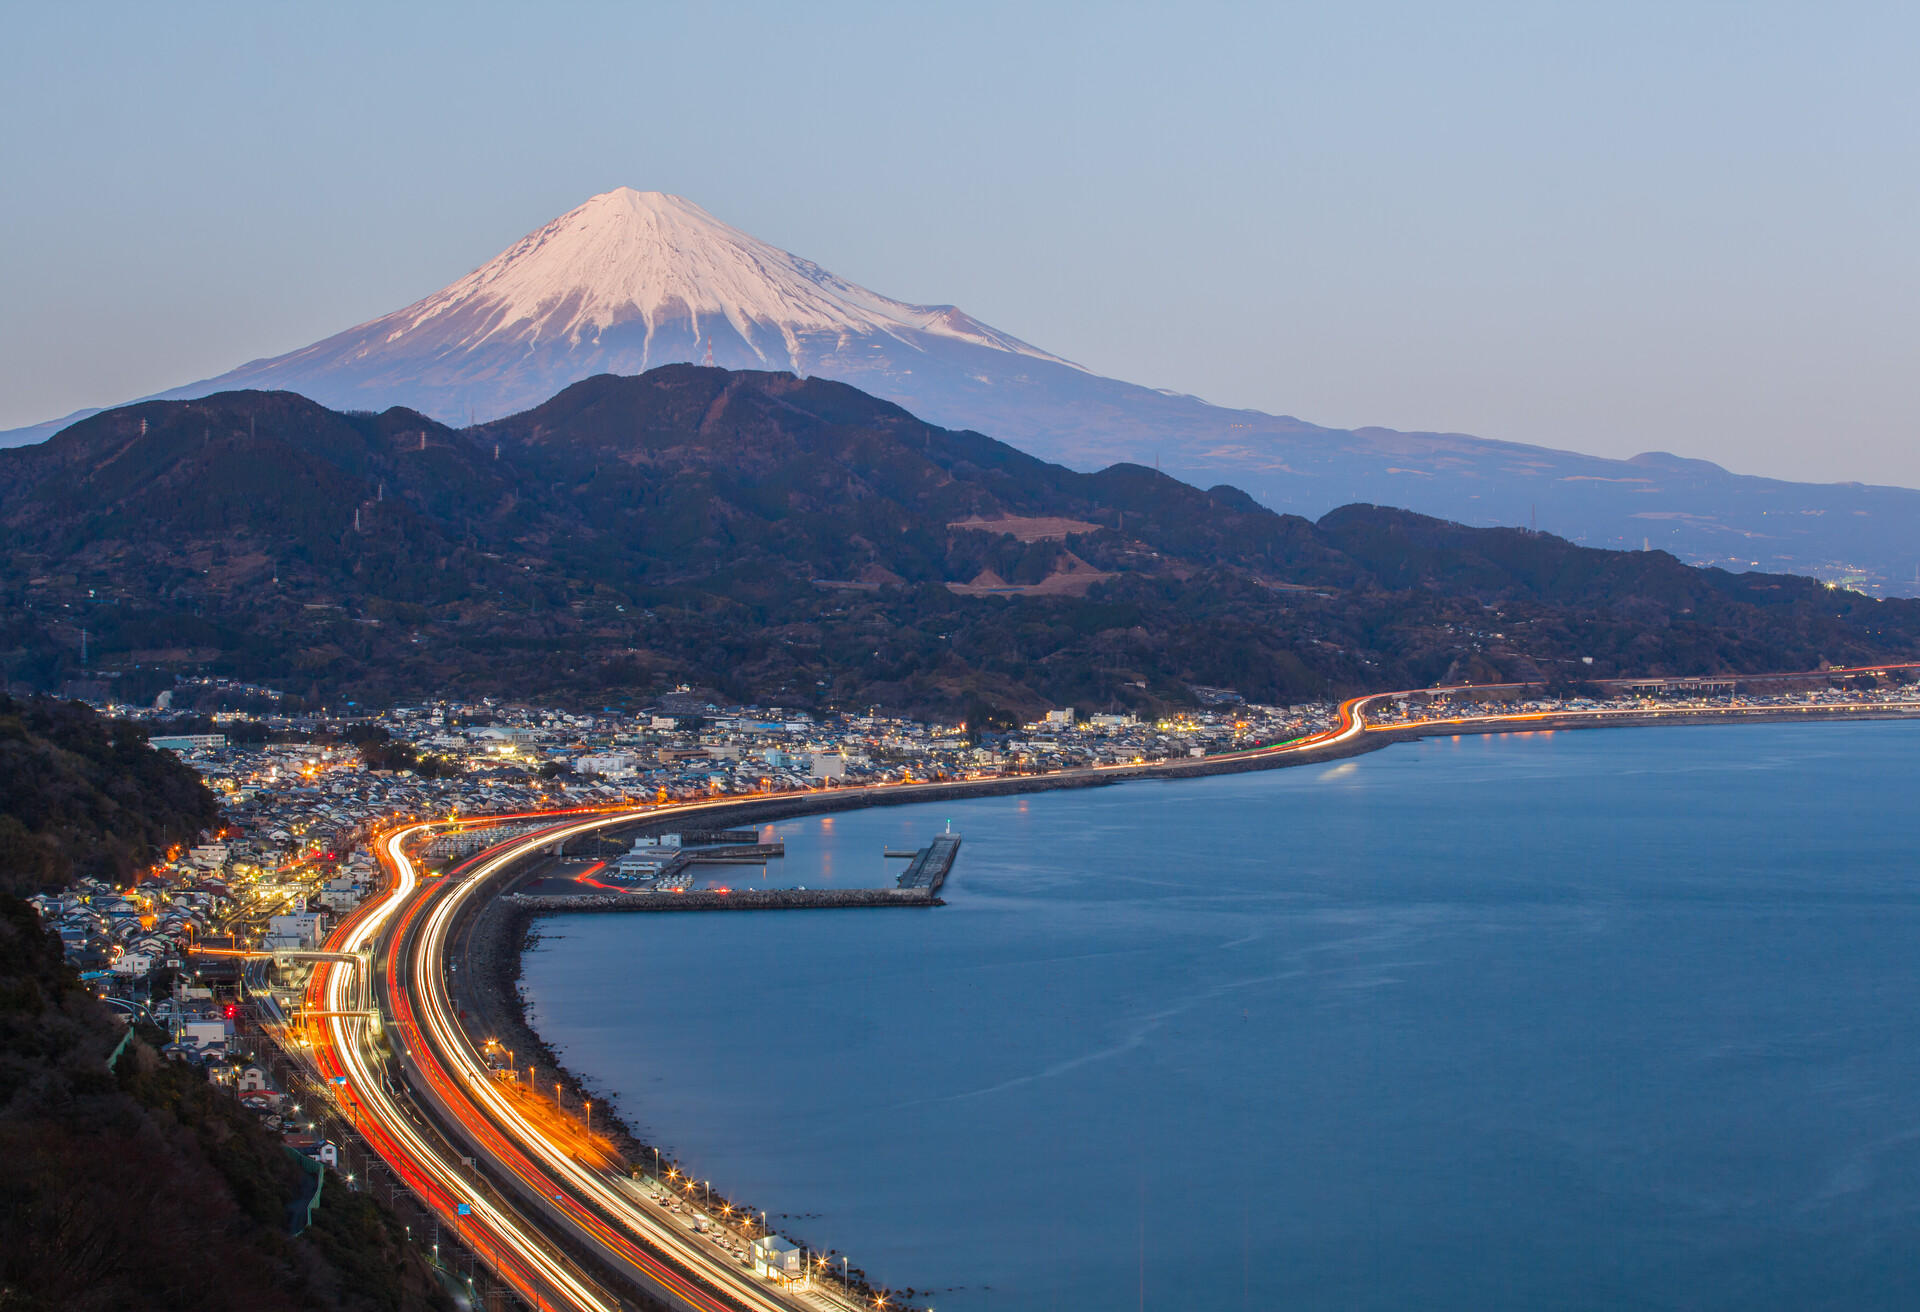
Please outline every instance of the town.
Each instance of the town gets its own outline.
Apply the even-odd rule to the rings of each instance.
[[[980,779],[1212,757],[1282,744],[1326,730],[1338,717],[1334,703],[1273,706],[1248,703],[1227,689],[1206,689],[1212,704],[1150,723],[1129,714],[1054,710],[1014,731],[988,732],[880,715],[830,715],[701,701],[684,688],[637,712],[583,712],[483,700],[398,707],[358,718],[213,712],[214,727],[241,725],[265,741],[244,741],[221,732],[168,734],[172,697],[150,708],[114,707],[115,713],[151,724],[153,745],[178,753],[224,802],[225,827],[199,846],[175,852],[131,890],[82,881],[61,896],[35,899],[44,920],[59,931],[70,961],[104,992],[144,994],[147,979],[178,969],[187,944],[311,948],[379,882],[366,839],[381,822],[402,817],[445,818],[795,792],[900,782]],[[1915,702],[1911,686],[1890,673],[1816,681],[1642,680],[1597,696],[1548,697],[1471,689],[1398,693],[1376,698],[1365,713],[1371,729],[1408,729],[1462,719],[1643,712],[1777,712],[1864,704],[1894,709]],[[257,701],[271,691],[207,679],[197,692]],[[397,747],[417,768],[383,768]]]

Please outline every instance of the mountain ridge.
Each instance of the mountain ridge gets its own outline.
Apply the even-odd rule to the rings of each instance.
[[[188,402],[151,401],[95,416],[37,447],[0,451],[0,512],[12,549],[0,562],[6,678],[39,689],[79,676],[83,628],[93,671],[157,690],[178,673],[213,673],[275,685],[311,702],[381,702],[441,690],[639,704],[680,682],[716,686],[742,703],[882,705],[930,715],[984,703],[1026,716],[1060,703],[1158,712],[1192,704],[1203,686],[1281,702],[1439,683],[1761,672],[1912,658],[1920,643],[1920,602],[1878,601],[1796,576],[1695,569],[1662,552],[1600,551],[1520,528],[1473,529],[1400,510],[1353,504],[1315,521],[1274,512],[1227,484],[1202,490],[1137,463],[1081,474],[978,433],[943,429],[840,381],[672,364],[639,376],[584,379],[529,411],[465,431],[412,411],[338,412],[288,392],[236,392]]]
[[[571,383],[602,373],[637,375],[660,363],[708,361],[728,368],[785,370],[846,381],[947,429],[985,432],[1047,460],[1090,471],[1122,460],[1157,467],[1200,486],[1231,482],[1272,508],[1313,518],[1349,502],[1397,505],[1469,525],[1534,525],[1592,546],[1667,548],[1689,563],[1790,570],[1884,595],[1920,594],[1920,491],[1855,483],[1803,484],[1743,475],[1684,457],[1618,460],[1464,434],[1328,428],[1285,415],[1217,407],[1191,396],[1103,377],[945,305],[916,305],[883,296],[725,224],[684,198],[622,188],[599,195],[522,238],[466,276],[404,308],[291,352],[155,395],[180,400],[236,389],[290,389],[337,408],[383,410],[398,403],[453,425],[498,419],[541,403]],[[77,417],[0,435],[0,443],[47,437]]]

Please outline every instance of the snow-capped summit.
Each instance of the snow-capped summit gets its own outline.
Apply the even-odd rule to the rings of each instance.
[[[952,306],[913,306],[879,295],[726,224],[686,198],[622,187],[595,197],[519,241],[486,265],[436,294],[354,332],[377,329],[388,343],[425,330],[455,349],[472,350],[503,341],[527,345],[562,342],[575,351],[640,324],[638,369],[686,358],[709,342],[737,368],[742,347],[759,367],[804,369],[813,335],[884,334],[906,342],[917,334],[939,335],[1017,354],[1067,363],[973,320]]]

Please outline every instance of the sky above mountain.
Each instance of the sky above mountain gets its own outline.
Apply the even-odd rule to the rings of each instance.
[[[0,221],[0,427],[115,402],[296,348],[450,285],[584,197],[624,185],[690,196],[748,233],[915,305],[949,305],[1103,374],[1329,424],[1453,430],[1616,456],[1658,448],[1780,477],[1920,484],[1920,444],[1912,443],[1920,259],[1911,240],[1920,17],[1896,6],[1357,6],[1305,9],[921,8],[527,9],[270,11],[250,6],[13,12],[0,62],[8,205]]]

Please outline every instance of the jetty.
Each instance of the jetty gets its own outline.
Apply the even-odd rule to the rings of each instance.
[[[758,843],[755,831],[718,831],[698,836],[716,845],[706,846],[678,846],[636,847],[618,859],[608,877],[617,883],[630,884],[638,891],[686,892],[698,876],[693,867],[711,865],[766,865],[769,861],[785,857],[784,842]],[[743,839],[747,841],[719,841]]]
[[[744,845],[755,845],[759,843],[758,831],[754,829],[712,830],[687,829],[681,832],[680,837],[683,846]],[[782,846],[776,843],[769,846]]]
[[[961,836],[950,831],[935,837],[927,847],[914,854],[906,870],[898,879],[897,885],[900,890],[926,889],[930,895],[937,894],[954,863],[961,843]]]
[[[927,889],[872,888],[868,889],[763,889],[684,891],[653,890],[642,892],[577,896],[512,893],[501,899],[502,903],[536,913],[581,912],[658,913],[751,910],[839,909],[873,907],[930,907],[944,904]]]

